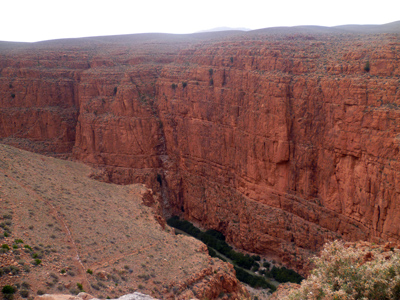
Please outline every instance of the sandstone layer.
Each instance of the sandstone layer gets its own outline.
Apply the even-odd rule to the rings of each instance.
[[[44,153],[59,154],[73,154],[74,158],[100,168],[98,178],[111,182],[127,184],[135,182],[145,183],[161,196],[164,214],[178,214],[204,227],[217,229],[225,234],[229,242],[242,249],[262,254],[275,254],[298,270],[304,268],[304,260],[329,240],[340,238],[347,240],[400,241],[399,174],[400,44],[398,34],[273,34],[257,31],[244,34],[220,34],[179,36],[165,35],[135,36],[51,42],[2,50],[0,83],[1,115],[0,136],[4,142]]]

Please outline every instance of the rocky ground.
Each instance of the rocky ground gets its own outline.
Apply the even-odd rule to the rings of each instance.
[[[236,279],[231,266],[209,257],[205,246],[192,238],[174,235],[170,228],[157,220],[155,207],[147,207],[153,198],[152,192],[143,185],[118,185],[103,183],[90,178],[92,169],[84,165],[30,153],[0,144],[0,194],[1,228],[0,285],[15,285],[19,287],[16,297],[30,297],[40,294],[76,294],[83,290],[99,298],[114,298],[137,291],[159,298],[167,299],[176,297],[180,299],[226,296],[233,299],[243,294],[241,286]]]
[[[320,250],[325,242],[336,239],[349,241],[366,240],[376,242],[400,240],[399,206],[400,154],[399,118],[400,108],[400,57],[399,22],[388,27],[343,28],[303,28],[181,35],[151,34],[52,41],[28,44],[0,43],[0,142],[55,156],[70,157],[100,169],[92,175],[103,181],[123,184],[144,183],[160,196],[160,206],[165,216],[177,214],[207,229],[211,228],[222,232],[235,247],[265,256],[274,254],[286,265],[304,274],[309,270],[308,259]],[[86,243],[85,229],[76,230],[74,241],[77,249]],[[85,219],[86,215],[70,205],[71,215]],[[57,235],[50,231],[63,226],[43,225],[42,232]],[[100,195],[94,206],[104,209]],[[92,263],[91,257],[84,257],[88,264]],[[97,219],[103,221],[104,210]],[[119,250],[111,246],[115,256]],[[61,199],[53,205],[63,205]],[[90,204],[79,204],[87,209]],[[39,208],[32,206],[33,214]]]

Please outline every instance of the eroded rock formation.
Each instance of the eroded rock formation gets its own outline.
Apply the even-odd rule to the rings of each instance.
[[[304,259],[317,250],[328,240],[339,238],[350,240],[400,240],[399,174],[400,44],[397,34],[358,35],[354,34],[276,35],[254,32],[227,36],[215,35],[128,37],[124,38],[55,42],[2,50],[0,86],[0,134],[2,141],[39,152],[72,153],[74,158],[103,169],[104,180],[120,183],[144,182],[161,194],[165,211],[181,215],[203,226],[222,231],[235,246],[252,252],[277,255],[297,269],[303,268]],[[364,70],[369,61],[370,71]]]

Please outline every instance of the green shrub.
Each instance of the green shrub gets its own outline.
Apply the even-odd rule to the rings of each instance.
[[[37,266],[38,265],[40,265],[42,261],[41,260],[41,259],[36,258],[35,260],[34,258],[33,264]]]
[[[286,267],[279,268],[274,266],[271,271],[272,276],[276,279],[275,280],[281,283],[290,282],[299,284],[304,278],[293,270],[285,268]]]
[[[87,273],[92,275],[93,273],[94,272],[90,269],[87,269]]]
[[[14,294],[16,292],[16,288],[13,286],[9,285],[5,285],[4,287],[3,285],[2,292],[4,294]]]
[[[22,239],[16,239],[15,238],[14,243],[17,244],[21,243],[22,245],[23,241]]]
[[[367,72],[371,71],[370,70],[370,63],[371,62],[367,61],[364,67],[364,71]]]
[[[46,293],[44,291],[39,289],[38,291],[37,289],[37,295],[43,295]]]
[[[34,251],[33,250],[29,245],[24,245],[24,248],[30,251]]]
[[[235,266],[234,268],[236,272],[236,276],[238,280],[247,284],[254,288],[258,288],[260,287],[266,289],[270,289],[272,292],[276,290],[276,287],[268,282],[265,278],[261,276],[253,275],[242,269]]]
[[[320,257],[316,257],[312,260],[315,266],[308,279],[302,281],[300,289],[292,292],[287,299],[299,300],[300,299],[316,299],[311,295],[324,295],[324,299],[363,299],[386,300],[396,300],[400,299],[400,253],[396,252],[390,252],[390,256],[380,248],[357,247],[357,245],[347,246],[342,241],[335,241],[325,245],[324,249],[320,252]],[[372,258],[366,261],[365,257]]]
[[[263,265],[264,268],[269,269],[271,264],[268,262],[264,262]]]
[[[81,283],[77,283],[77,288],[81,291],[83,291],[83,285]]]
[[[2,243],[1,248],[7,251],[11,249],[10,248],[7,244],[3,244]]]

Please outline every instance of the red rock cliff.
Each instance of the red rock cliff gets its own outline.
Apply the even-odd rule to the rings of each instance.
[[[52,56],[37,66],[33,56],[3,51],[1,78],[1,120],[0,135],[5,142],[44,141],[56,152],[73,152],[75,158],[103,168],[105,179],[119,183],[144,182],[161,191],[168,209],[202,225],[222,231],[234,245],[246,250],[259,253],[274,253],[301,270],[304,259],[328,240],[338,238],[349,240],[400,240],[399,175],[399,108],[400,44],[397,35],[264,35],[260,33],[226,38],[219,40],[202,38],[185,41],[143,41],[125,45],[117,42],[106,44],[92,42],[85,46],[85,60],[72,46],[70,51],[76,58],[64,61],[56,45],[46,47]],[[369,61],[370,72],[363,70]]]

